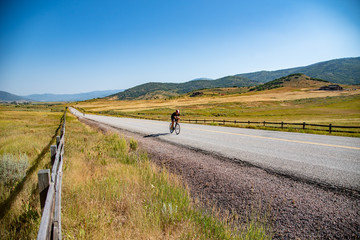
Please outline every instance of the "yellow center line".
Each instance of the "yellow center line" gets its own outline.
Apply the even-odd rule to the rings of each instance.
[[[280,138],[268,137],[251,135],[247,134],[237,133],[228,132],[213,130],[203,129],[187,127],[183,127],[183,128],[188,129],[201,131],[206,132],[218,133],[225,134],[241,136],[249,137],[254,138],[264,139],[280,141],[287,142],[298,143],[315,145],[331,147],[341,148],[357,150],[360,150],[360,147],[356,147],[339,145],[329,144],[312,142],[296,140],[284,139]],[[164,124],[156,123],[152,123],[151,124],[158,125],[162,125]]]

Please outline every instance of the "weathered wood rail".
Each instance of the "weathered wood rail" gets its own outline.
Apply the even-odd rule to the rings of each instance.
[[[63,116],[63,121],[61,129],[60,136],[56,136],[56,145],[53,145],[50,147],[52,170],[50,175],[50,169],[40,170],[38,173],[38,179],[40,198],[40,202],[42,210],[42,216],[40,225],[37,237],[38,240],[51,239],[62,239],[61,230],[61,195],[62,173],[63,160],[65,137],[66,113],[66,109]]]
[[[300,123],[273,122],[269,121],[240,121],[236,120],[202,119],[181,119],[182,122],[195,123],[217,123],[222,125],[229,124],[233,124],[241,126],[241,124],[249,126],[254,125],[260,127],[264,127],[284,129],[312,130],[315,131],[327,132],[331,134],[336,132],[341,133],[351,133],[360,134],[360,126],[341,126],[329,124],[312,124],[304,122]],[[160,120],[160,117],[153,117],[145,116],[142,114],[135,115],[125,114],[117,115],[117,113],[112,111],[103,111],[98,114],[106,114],[112,116],[117,116],[135,118],[155,120]]]
[[[239,124],[255,125],[263,127],[289,129],[289,128],[294,129],[310,130],[319,131],[325,131],[329,133],[337,132],[346,133],[360,133],[360,126],[338,126],[330,124],[326,125],[318,124],[310,124],[305,122],[301,123],[297,123],[275,122],[269,122],[265,121],[259,122],[248,121],[226,120],[216,120],[202,119],[204,120],[196,119],[186,119],[182,122],[197,123],[218,123],[223,125],[228,124]],[[357,131],[350,131],[349,129],[359,130]],[[348,130],[341,130],[346,129]]]

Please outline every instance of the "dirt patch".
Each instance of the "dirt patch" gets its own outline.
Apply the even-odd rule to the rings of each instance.
[[[258,209],[263,212],[267,212],[269,221],[271,221],[275,239],[360,239],[360,197],[355,194],[350,194],[336,190],[327,189],[267,172],[262,169],[251,166],[245,163],[219,157],[193,149],[183,148],[161,140],[155,136],[145,137],[141,135],[87,120],[81,120],[88,124],[94,126],[103,131],[113,131],[138,140],[140,146],[146,150],[153,161],[160,166],[164,166],[172,172],[180,176],[189,187],[193,197],[204,203],[210,202],[216,204],[221,210],[235,211],[245,219],[249,216],[250,209]]]

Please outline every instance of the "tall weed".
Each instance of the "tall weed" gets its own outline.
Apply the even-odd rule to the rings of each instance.
[[[116,134],[113,134],[106,136],[104,140],[104,149],[110,156],[111,157],[121,160],[121,158],[125,157],[128,152],[128,147],[125,139],[124,138],[120,138],[120,136]]]
[[[132,151],[136,151],[138,147],[138,143],[135,139],[131,138],[129,144],[130,148]]]
[[[4,155],[0,155],[0,184],[1,184],[7,187],[12,187],[20,180],[25,177],[29,164],[27,155],[25,154],[20,154],[18,158],[15,156],[11,154],[2,154]]]

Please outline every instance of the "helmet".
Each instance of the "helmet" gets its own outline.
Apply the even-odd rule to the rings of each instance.
[[[180,112],[177,108],[176,113],[180,113]]]

